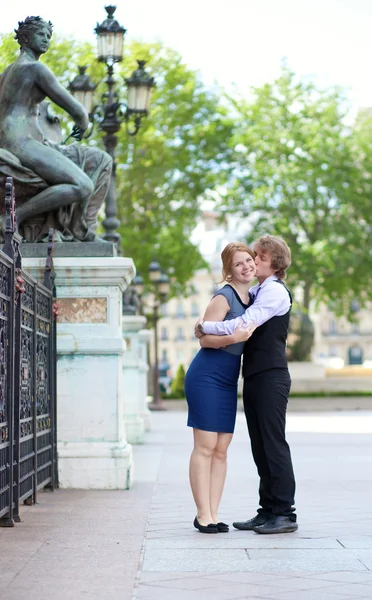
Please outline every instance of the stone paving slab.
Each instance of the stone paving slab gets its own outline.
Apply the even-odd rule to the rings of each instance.
[[[291,549],[295,554],[299,550],[320,550],[326,550],[325,554],[328,555],[330,550],[336,551],[337,555],[346,553],[345,548],[342,548],[336,539],[330,538],[323,538],[313,539],[297,537],[268,535],[264,537],[258,537],[255,533],[239,532],[234,530],[225,536],[223,543],[223,548],[230,549],[246,549],[252,558],[254,550],[264,551],[264,549],[275,550],[281,549],[281,556],[283,549]],[[221,548],[221,537],[213,535],[200,535],[197,533],[192,532],[187,536],[185,535],[181,537],[173,536],[162,537],[157,539],[147,539],[146,546],[147,551],[158,549],[202,548],[214,549],[215,548]]]
[[[131,600],[141,555],[145,529],[153,491],[153,482],[139,484],[129,493],[125,491],[97,491],[58,490],[54,493],[44,492],[38,494],[38,504],[22,508],[22,522],[10,529],[0,529],[0,600],[30,600],[53,597],[53,600],[79,600],[83,598],[90,600]],[[133,527],[133,510],[136,517],[136,528]]]

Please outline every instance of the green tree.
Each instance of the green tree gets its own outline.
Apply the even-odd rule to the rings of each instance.
[[[312,322],[308,315],[300,310],[293,309],[292,312],[290,322],[290,328],[288,337],[287,356],[290,361],[310,361],[311,357],[311,351],[314,341],[315,330]]]
[[[170,391],[170,396],[173,398],[183,398],[185,394],[184,389],[185,374],[185,370],[182,364],[179,364],[176,374],[171,384]]]
[[[320,89],[311,81],[298,81],[290,70],[284,67],[278,80],[254,90],[252,99],[230,98],[236,114],[237,126],[233,142],[236,157],[232,162],[230,183],[222,199],[223,209],[237,211],[243,215],[250,215],[252,226],[251,239],[263,233],[270,233],[283,236],[291,247],[293,260],[288,279],[289,285],[302,287],[302,311],[307,314],[311,298],[329,303],[336,313],[350,314],[352,300],[357,298],[363,303],[372,297],[372,237],[370,233],[369,212],[371,193],[370,175],[372,164],[372,146],[371,127],[363,137],[356,135],[355,128],[345,125],[348,106],[340,90],[334,89]],[[363,140],[364,150],[360,149]]]

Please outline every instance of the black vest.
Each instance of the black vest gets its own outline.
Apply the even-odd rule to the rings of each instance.
[[[246,342],[243,353],[243,367],[242,371],[243,377],[248,377],[267,370],[275,368],[287,368],[286,345],[289,326],[290,312],[290,308],[286,315],[273,317],[257,328],[250,338]],[[284,285],[282,281],[278,279],[278,283]],[[289,295],[292,303],[292,299],[288,290]]]

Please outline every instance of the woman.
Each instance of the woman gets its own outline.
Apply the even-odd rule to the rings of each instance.
[[[244,343],[254,331],[254,327],[247,329],[237,328],[231,336],[215,336],[205,335],[200,340],[201,349],[192,362],[187,372],[185,380],[185,391],[189,409],[188,426],[193,427],[194,439],[194,447],[190,460],[190,483],[197,510],[194,526],[203,533],[228,532],[229,526],[218,521],[218,510],[225,482],[227,461],[227,450],[232,438],[235,425],[237,405],[237,386]],[[254,254],[244,243],[229,243],[221,253],[223,280],[227,282],[214,296],[208,306],[204,316],[204,320],[226,320],[242,315],[249,304],[248,288],[256,273]]]

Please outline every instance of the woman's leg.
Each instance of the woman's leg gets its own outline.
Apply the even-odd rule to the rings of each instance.
[[[224,487],[227,469],[227,451],[232,439],[233,434],[227,433],[218,433],[217,443],[214,450],[211,463],[210,494],[210,509],[213,523],[218,523],[218,510]]]
[[[194,499],[197,509],[197,517],[200,524],[206,526],[212,523],[212,517],[210,509],[210,492],[211,470],[212,457],[217,443],[218,434],[197,429],[193,429],[194,437],[194,448],[190,460],[190,466],[189,471],[190,483]]]

